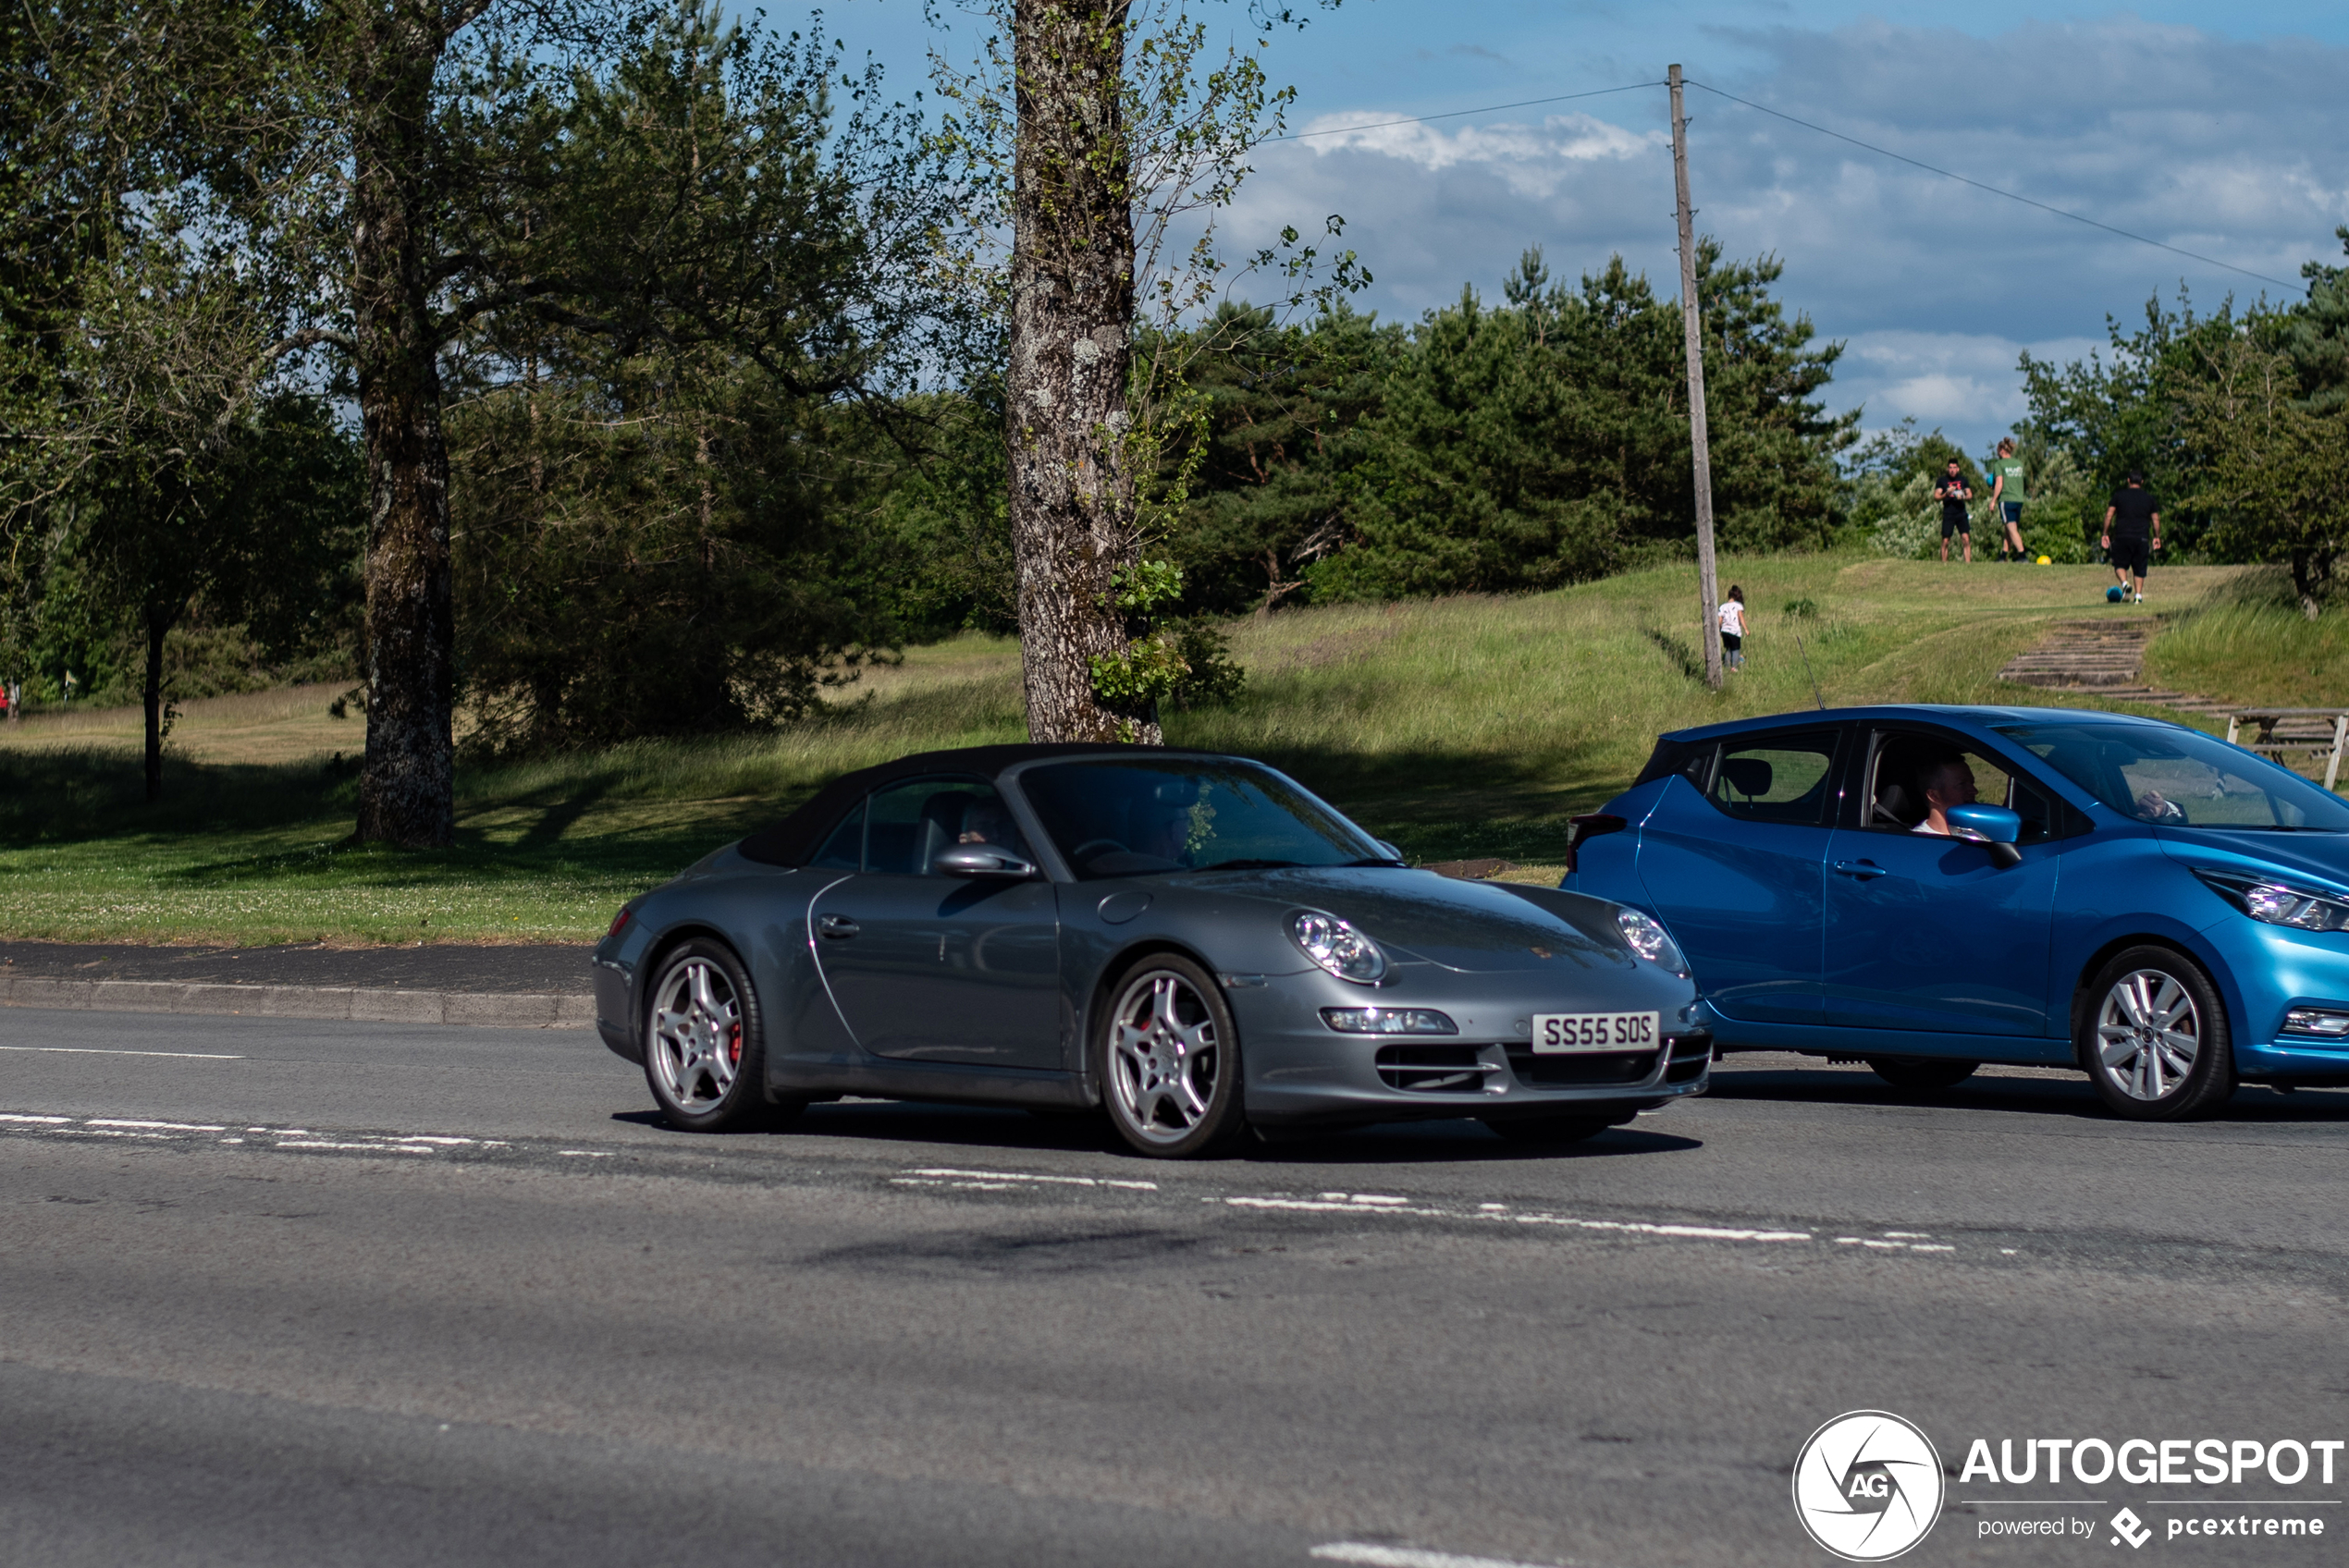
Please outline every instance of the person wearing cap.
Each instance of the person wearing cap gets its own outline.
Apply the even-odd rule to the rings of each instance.
[[[2133,469],[2127,472],[2124,487],[2114,493],[2108,508],[2101,542],[2125,595],[2140,605],[2145,602],[2144,587],[2153,551],[2160,549],[2160,515],[2157,502],[2146,488],[2142,471]]]
[[[1998,442],[1996,458],[1986,468],[1993,482],[1989,499],[1993,517],[2004,526],[1998,552],[2002,560],[2022,561],[2027,559],[2020,531],[2020,521],[2025,495],[2023,464],[2016,454],[2016,442],[2011,436]]]

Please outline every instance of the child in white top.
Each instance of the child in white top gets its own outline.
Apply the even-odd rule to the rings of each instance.
[[[1725,665],[1732,671],[1741,668],[1743,661],[1741,647],[1745,629],[1745,602],[1741,587],[1732,583],[1718,607],[1718,619]]]

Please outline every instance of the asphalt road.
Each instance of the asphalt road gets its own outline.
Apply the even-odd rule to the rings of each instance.
[[[2150,1129],[2108,1120],[2076,1077],[2002,1072],[1936,1099],[1903,1099],[1860,1070],[1732,1058],[1713,1093],[1565,1153],[1531,1154],[1463,1121],[1273,1145],[1214,1164],[1173,1166],[1119,1155],[1089,1121],[870,1102],[818,1108],[778,1133],[696,1139],[658,1127],[636,1073],[584,1034],[7,1010],[0,1023],[0,1563],[97,1564],[1310,1564],[1318,1560],[1438,1568],[1468,1559],[1600,1565],[1827,1563],[1796,1524],[1789,1467],[1814,1427],[1854,1408],[1901,1413],[1934,1437],[1952,1501],[1906,1562],[2333,1562],[2349,1522],[2349,1458],[2333,1482],[2053,1488],[1961,1478],[1973,1438],[2349,1439],[2343,1305],[2349,1276],[2349,1093],[2244,1091],[2224,1121]],[[2326,1538],[2168,1537],[2170,1522],[2220,1507],[2332,1521]],[[1985,1535],[2061,1504],[2097,1523],[2093,1539]],[[2102,1519],[2125,1502],[2156,1531],[2141,1552],[2109,1540]]]

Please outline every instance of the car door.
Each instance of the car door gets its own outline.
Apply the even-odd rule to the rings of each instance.
[[[1872,729],[1850,821],[1837,828],[1828,855],[1824,990],[1829,1023],[1857,1028],[2028,1037],[2047,1035],[2049,948],[2061,819],[2052,795],[2010,762],[1955,734],[1921,727],[1884,726]],[[2024,818],[2020,864],[2005,865],[1987,845],[1913,831],[1925,810],[1918,772],[1952,755],[1965,764],[1980,803],[2008,805]]]
[[[994,788],[972,778],[934,778],[907,781],[876,792],[866,803],[856,872],[816,895],[809,918],[822,979],[860,1048],[876,1056],[909,1060],[1035,1069],[1064,1069],[1055,889],[1047,880],[947,876],[930,869],[937,851],[958,842],[983,842],[1033,858]]]
[[[1824,869],[1838,795],[1839,753],[1848,727],[1832,725],[1796,730],[1774,729],[1722,741],[1716,754],[1670,782],[1642,827],[1636,869],[1651,902],[1688,954],[1696,982],[1716,1011],[1730,1020],[1817,1024],[1824,1018],[1820,992]]]

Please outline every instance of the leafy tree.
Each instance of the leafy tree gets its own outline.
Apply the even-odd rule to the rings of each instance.
[[[2183,425],[2199,482],[2189,501],[2208,513],[2210,545],[2236,558],[2286,562],[2304,615],[2318,618],[2349,540],[2349,495],[2340,478],[2349,468],[2349,408],[2310,409],[2301,398],[2301,370],[2292,354],[2269,349],[2244,332],[2203,349],[2204,378],[2185,395]]]
[[[577,280],[566,293],[496,318],[459,341],[449,383],[465,399],[450,417],[464,690],[484,712],[475,744],[512,752],[733,728],[805,713],[821,682],[892,635],[904,563],[880,560],[871,517],[901,445],[921,446],[937,397],[904,399],[918,363],[937,361],[945,317],[921,284],[941,214],[909,122],[896,110],[834,114],[827,85],[838,64],[816,41],[754,39],[691,7],[668,18],[605,79],[581,81],[547,135],[547,165],[529,178],[516,220],[535,275]]]
[[[2245,330],[2263,330],[2264,310],[2237,314],[2231,299],[2214,314],[2199,316],[2183,291],[2176,309],[2164,308],[2158,297],[2146,302],[2143,325],[2125,333],[2118,320],[2108,318],[2108,349],[2060,367],[2024,353],[2020,361],[2030,413],[2015,429],[2023,444],[2036,440],[2069,456],[2096,495],[2118,490],[2131,470],[2141,471],[2154,495],[2164,499],[2165,545],[2183,557],[2218,547],[2205,537],[2208,517],[2192,498],[2202,491],[2195,446],[2187,428],[2187,405],[2204,387],[2213,355]]]
[[[2310,281],[2307,298],[2276,319],[2275,343],[2292,357],[2307,409],[2314,413],[2329,412],[2349,403],[2349,267],[2311,261],[2303,266],[2303,275]],[[2349,225],[2335,230],[2349,253]]]
[[[1197,398],[1199,449],[1187,449],[1188,501],[1172,547],[1186,570],[1187,604],[1229,614],[1253,607],[1267,612],[1307,587],[1306,568],[1335,550],[1347,538],[1347,473],[1361,454],[1360,426],[1384,405],[1385,379],[1408,349],[1406,334],[1338,302],[1308,324],[1282,323],[1272,309],[1226,302],[1199,328],[1185,371],[1186,386]]]
[[[1605,574],[1641,559],[1679,553],[1691,535],[1694,511],[1679,312],[1617,258],[1574,290],[1554,284],[1534,251],[1505,289],[1507,307],[1487,309],[1470,289],[1456,307],[1429,313],[1388,383],[1354,492],[1354,536],[1346,550],[1313,566],[1315,591],[1335,598],[1534,588]],[[1833,455],[1851,440],[1857,413],[1829,418],[1812,396],[1826,384],[1840,345],[1815,346],[1807,318],[1789,320],[1768,291],[1782,271],[1776,260],[1723,264],[1717,242],[1703,240],[1696,257],[1714,433],[1716,503],[1725,545],[1744,550],[1825,543],[1837,497]]]

